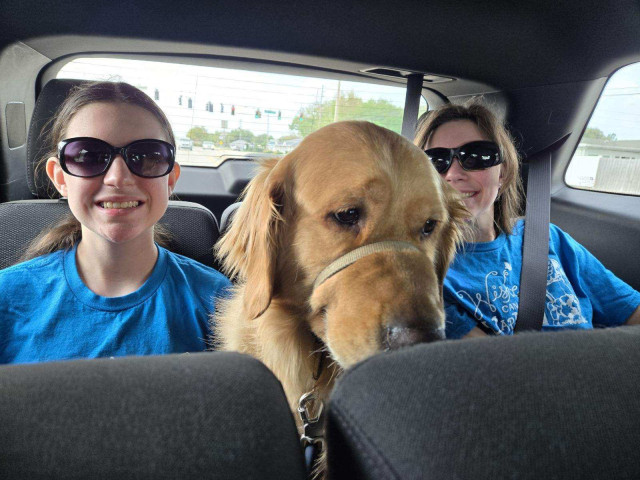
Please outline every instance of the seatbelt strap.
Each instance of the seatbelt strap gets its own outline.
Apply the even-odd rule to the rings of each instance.
[[[569,134],[563,137],[528,160],[528,173],[522,267],[520,281],[519,308],[514,332],[518,333],[527,330],[541,330],[545,313],[549,242],[550,202],[551,166],[552,154],[565,142]]]
[[[417,124],[419,107],[423,81],[423,74],[416,74],[407,75],[407,85],[403,118],[402,129],[402,136],[403,136],[413,142],[415,134],[415,129]]]

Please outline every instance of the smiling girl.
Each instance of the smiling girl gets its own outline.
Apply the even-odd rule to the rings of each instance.
[[[460,338],[465,336],[504,335],[513,334],[518,312],[524,221],[518,218],[522,197],[518,155],[510,136],[492,112],[477,102],[466,105],[445,105],[428,113],[420,123],[414,143],[423,149],[443,179],[461,193],[464,202],[471,214],[472,239],[458,251],[444,282],[447,338]],[[640,323],[640,293],[616,277],[581,245],[555,225],[550,225],[550,232],[545,313],[542,330],[575,329],[590,329],[594,326],[613,326],[628,323]]]
[[[0,363],[25,362],[111,356],[157,354],[205,350],[209,332],[208,317],[215,307],[215,299],[229,288],[229,280],[214,269],[164,249],[154,241],[156,224],[166,211],[169,198],[180,175],[180,167],[175,161],[175,141],[169,122],[158,106],[141,91],[125,83],[102,82],[83,85],[72,92],[60,108],[50,132],[50,152],[44,160],[47,175],[59,193],[66,198],[73,216],[35,241],[28,253],[33,259],[0,271]]]

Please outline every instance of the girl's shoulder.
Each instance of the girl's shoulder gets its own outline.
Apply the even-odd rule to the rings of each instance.
[[[42,269],[58,268],[64,257],[65,251],[63,250],[59,250],[54,252],[33,258],[13,265],[4,269],[0,270],[0,275],[11,275],[16,274],[22,271],[32,271]]]
[[[11,266],[0,271],[0,289],[5,293],[12,288],[17,289],[28,288],[29,290],[45,281],[63,274],[63,262],[65,251],[62,250],[40,256]]]

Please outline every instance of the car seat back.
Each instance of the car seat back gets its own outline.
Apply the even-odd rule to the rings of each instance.
[[[0,478],[7,480],[31,478],[175,479],[179,478],[260,479],[305,479],[304,461],[294,421],[280,383],[266,367],[252,357],[228,352],[206,353],[59,362],[0,366]]]

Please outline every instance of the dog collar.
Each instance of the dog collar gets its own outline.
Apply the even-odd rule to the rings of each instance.
[[[358,260],[372,254],[387,251],[396,251],[413,250],[421,252],[419,248],[412,244],[407,242],[395,241],[382,241],[357,248],[338,258],[322,270],[316,279],[313,286],[314,290],[332,276],[354,263]]]

